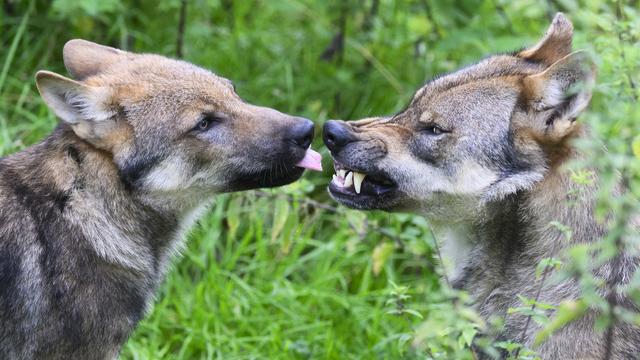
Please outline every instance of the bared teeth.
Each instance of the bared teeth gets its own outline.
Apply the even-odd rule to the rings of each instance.
[[[360,194],[361,188],[362,183],[366,175],[361,173],[355,172],[353,172],[353,182],[354,188],[357,194]]]
[[[341,187],[345,188],[349,188],[353,186],[356,193],[360,194],[363,182],[366,176],[366,174],[361,173],[343,169],[334,171],[337,173],[333,176],[333,182]]]
[[[344,188],[344,178],[341,178],[334,174],[333,176],[333,180],[332,182],[336,185],[341,188]]]
[[[344,187],[348,188],[352,186],[353,184],[353,172],[348,172],[345,178],[344,183]]]

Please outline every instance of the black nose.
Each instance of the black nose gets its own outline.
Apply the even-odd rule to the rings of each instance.
[[[313,139],[314,133],[314,123],[308,119],[302,118],[297,118],[297,123],[289,129],[286,139],[293,144],[305,149],[309,147]]]
[[[347,127],[343,121],[330,120],[325,123],[323,130],[323,140],[327,147],[332,151],[338,151],[347,144],[356,140],[354,136]]]

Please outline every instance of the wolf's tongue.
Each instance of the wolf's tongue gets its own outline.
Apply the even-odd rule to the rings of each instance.
[[[322,171],[321,154],[309,148],[307,149],[304,157],[301,161],[296,164],[296,166],[307,169],[311,170]]]

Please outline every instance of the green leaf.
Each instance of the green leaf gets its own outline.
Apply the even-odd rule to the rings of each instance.
[[[495,347],[501,348],[507,350],[507,352],[511,353],[515,350],[522,347],[522,345],[521,344],[509,341],[502,341],[500,342],[495,343]]]
[[[552,221],[548,224],[550,224],[550,226],[554,227],[561,232],[564,236],[566,241],[568,242],[570,241],[573,234],[573,230],[569,227],[557,221]]]
[[[542,274],[546,271],[554,270],[555,269],[559,269],[562,264],[563,263],[559,260],[554,258],[545,258],[541,260],[536,268],[536,278],[540,278]]]
[[[373,272],[376,276],[379,274],[389,258],[392,255],[394,246],[388,242],[384,242],[375,247],[372,255],[373,263]]]
[[[477,329],[471,327],[463,330],[461,336],[464,340],[464,341],[467,346],[471,346],[473,341],[473,339],[477,333]]]
[[[411,309],[404,309],[403,312],[414,316],[420,319],[423,319],[423,317],[418,311]]]
[[[548,325],[541,330],[536,336],[533,346],[537,346],[543,342],[556,331],[565,325],[583,316],[588,309],[588,307],[584,300],[568,300],[561,303],[557,311],[555,316]]]

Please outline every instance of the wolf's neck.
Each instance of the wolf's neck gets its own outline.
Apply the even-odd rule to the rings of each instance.
[[[141,200],[141,196],[124,184],[116,167],[109,155],[81,141],[69,129],[59,128],[45,142],[35,146],[40,147],[33,154],[44,154],[45,159],[40,162],[57,169],[58,179],[54,186],[68,194],[70,205],[65,211],[70,222],[74,222],[81,231],[96,253],[106,261],[135,271],[145,273],[160,281],[171,258],[184,243],[184,236],[204,207],[202,202],[177,209],[155,206]]]
[[[536,266],[542,258],[562,256],[562,250],[574,244],[594,241],[605,232],[594,218],[594,200],[595,188],[578,185],[565,172],[555,171],[550,173],[532,190],[516,194],[501,201],[489,205],[476,219],[458,223],[436,222],[431,223],[436,239],[441,246],[444,266],[448,276],[455,283],[463,277],[468,269],[484,268],[482,272],[488,275],[487,271],[502,274],[513,266],[519,267]],[[571,229],[571,237],[567,240],[567,233],[562,231],[564,227]]]
[[[468,223],[442,224],[444,223],[431,223],[432,229],[440,250],[442,265],[446,274],[448,279],[455,279],[461,276],[466,262],[472,251],[474,244],[474,233],[472,224]]]

